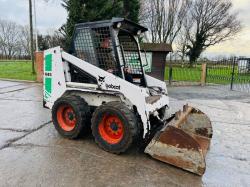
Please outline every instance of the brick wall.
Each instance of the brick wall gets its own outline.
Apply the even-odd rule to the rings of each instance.
[[[36,68],[37,78],[37,82],[43,82],[43,69],[44,57],[44,53],[42,52],[35,52],[35,60]]]

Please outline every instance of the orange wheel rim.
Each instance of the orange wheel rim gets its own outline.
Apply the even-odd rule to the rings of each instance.
[[[102,119],[102,120],[99,124],[98,129],[99,127],[99,132],[101,136],[104,140],[110,144],[116,144],[120,142],[123,137],[124,133],[124,126],[120,118],[115,115],[111,115],[105,114]]]
[[[65,131],[72,131],[75,127],[77,122],[75,113],[72,107],[73,106],[67,105],[62,105],[58,108],[57,113],[57,120],[61,128]]]

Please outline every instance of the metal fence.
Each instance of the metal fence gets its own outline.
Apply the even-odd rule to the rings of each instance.
[[[205,80],[204,80],[207,85],[218,85],[221,87],[225,87],[229,89],[239,91],[250,92],[250,58],[239,58],[233,57],[235,58],[231,58],[213,61],[201,61],[192,66],[187,62],[179,61],[175,60],[173,61],[167,61],[165,71],[165,78],[166,82],[170,85],[201,85],[203,80],[202,74],[203,75],[202,71],[207,71],[203,74],[205,75]],[[206,64],[205,69],[202,69],[202,64]]]
[[[202,63],[200,62],[192,66],[187,62],[180,61],[176,60],[172,61],[167,61],[165,71],[165,79],[167,83],[167,84],[172,85],[178,85],[176,86],[183,85],[198,85],[202,82],[200,82],[201,79]]]
[[[227,86],[232,90],[248,92],[250,92],[250,59],[246,58],[239,58],[233,57],[235,58],[225,59],[218,61],[207,63],[206,83],[213,83]]]

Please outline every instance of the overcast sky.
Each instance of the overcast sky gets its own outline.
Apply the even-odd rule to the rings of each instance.
[[[212,56],[221,55],[229,55],[246,56],[250,57],[250,0],[232,0],[234,4],[234,10],[239,11],[239,17],[243,24],[244,28],[235,38],[231,40],[215,46],[209,48],[203,55],[214,55]],[[37,20],[38,30],[43,33],[45,33],[51,29],[58,29],[66,21],[67,15],[66,11],[61,5],[61,0],[36,0],[37,14]],[[0,19],[7,19],[12,20],[23,25],[28,25],[28,0],[0,0]],[[45,1],[49,1],[48,3]]]
[[[62,24],[66,22],[67,14],[66,10],[61,6],[61,0],[36,0],[37,22],[38,30],[43,33],[45,33],[50,29],[56,29],[60,28]],[[0,0],[0,19],[7,19],[12,20],[23,25],[28,25],[29,23],[29,13],[28,0]]]

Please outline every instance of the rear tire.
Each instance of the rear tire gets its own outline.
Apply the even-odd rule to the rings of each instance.
[[[138,134],[137,120],[136,116],[133,111],[130,110],[127,106],[120,102],[109,102],[98,107],[93,114],[91,121],[92,122],[91,127],[93,135],[97,144],[103,149],[109,152],[117,154],[124,152],[130,147],[136,138]]]
[[[65,138],[74,139],[78,138],[87,128],[87,123],[89,120],[90,113],[90,109],[88,105],[84,99],[79,96],[66,96],[58,99],[54,104],[52,110],[52,120],[55,127],[59,134]]]

